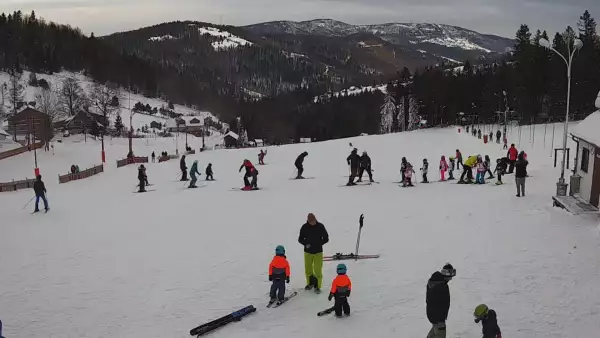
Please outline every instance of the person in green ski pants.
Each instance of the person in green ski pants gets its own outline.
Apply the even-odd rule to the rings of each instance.
[[[310,213],[307,218],[307,222],[301,227],[298,242],[304,246],[304,250],[305,272],[307,284],[305,288],[307,290],[314,289],[315,293],[320,293],[322,285],[323,247],[329,240],[329,237],[325,227],[322,223],[318,222],[314,214]]]

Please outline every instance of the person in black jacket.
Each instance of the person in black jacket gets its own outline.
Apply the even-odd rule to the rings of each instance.
[[[214,181],[212,165],[212,163],[209,163],[205,170],[206,180],[207,181]]]
[[[517,197],[525,196],[525,181],[527,176],[527,172],[526,167],[527,169],[528,162],[525,158],[524,152],[522,150],[518,156],[517,160],[515,164],[515,180],[517,188]]]
[[[46,196],[45,197],[46,191],[45,185],[42,180],[42,176],[38,175],[36,180],[33,185],[33,188],[36,195],[36,199],[34,212],[39,212],[39,200],[42,199],[44,204],[45,211],[48,212],[49,208]]]
[[[188,180],[187,175],[187,169],[186,160],[185,162],[186,156],[184,155],[182,155],[182,157],[180,161],[180,169],[182,173],[181,176],[181,180],[179,181],[186,181]]]
[[[357,153],[358,151],[355,147],[347,158],[347,163],[350,167],[350,173],[349,180],[347,184],[348,186],[352,186],[355,185],[354,180],[358,175],[360,163],[360,157]]]
[[[362,155],[360,158],[360,170],[358,176],[358,181],[356,182],[362,182],[362,177],[364,172],[366,171],[369,177],[370,182],[374,182],[372,173],[371,164],[371,160],[366,151],[363,151]]]
[[[446,338],[446,321],[448,316],[450,305],[450,296],[448,282],[456,275],[456,271],[451,264],[447,263],[441,271],[437,271],[433,273],[427,284],[426,295],[426,311],[428,319],[432,325],[432,326],[426,338]]]
[[[502,134],[500,130],[499,129],[496,133],[496,143],[499,144],[500,144],[500,139],[501,141]]]
[[[319,293],[322,286],[323,245],[329,242],[329,237],[325,227],[322,223],[318,222],[314,214],[310,213],[307,218],[307,222],[301,227],[298,242],[304,246],[305,273],[307,284],[305,288],[307,290],[314,288],[316,293]]]
[[[147,178],[145,168],[143,165],[140,165],[138,172],[139,188],[138,192],[146,192],[146,191],[145,187],[147,182]]]
[[[302,175],[304,170],[303,166],[303,162],[305,158],[308,154],[309,153],[305,151],[298,156],[294,164],[297,170],[297,174],[296,179],[304,179],[304,177]]]
[[[498,325],[497,320],[497,314],[493,309],[489,309],[487,305],[481,304],[476,307],[474,311],[475,323],[482,322],[482,338],[501,338],[501,331]]]

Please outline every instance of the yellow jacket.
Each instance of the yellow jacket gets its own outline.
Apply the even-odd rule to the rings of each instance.
[[[475,155],[471,156],[464,162],[464,165],[471,167],[473,167],[477,162],[477,156],[473,156]]]

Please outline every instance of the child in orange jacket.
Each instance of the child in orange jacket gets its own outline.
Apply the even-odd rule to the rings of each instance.
[[[290,279],[290,267],[285,255],[285,248],[280,245],[275,248],[275,256],[269,266],[269,279],[272,283],[270,290],[270,303],[274,303],[276,301],[279,303],[283,302],[285,295],[285,283],[289,283]]]
[[[347,268],[345,264],[338,264],[337,268],[337,272],[338,276],[333,280],[331,290],[328,299],[330,301],[335,297],[334,309],[335,313],[338,318],[342,317],[342,311],[346,316],[350,315],[350,307],[348,302],[348,298],[350,295],[352,285],[351,281],[347,275]]]

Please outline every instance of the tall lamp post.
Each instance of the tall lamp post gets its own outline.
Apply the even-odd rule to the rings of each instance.
[[[557,183],[557,196],[566,196],[567,192],[567,185],[564,177],[566,161],[567,161],[566,154],[568,131],[569,114],[570,106],[571,80],[571,76],[572,62],[576,51],[580,50],[583,46],[583,42],[579,39],[574,39],[572,48],[569,43],[567,46],[568,58],[564,56],[552,46],[548,40],[542,38],[539,40],[539,44],[544,47],[551,50],[560,57],[565,63],[567,67],[567,98],[565,120],[564,124],[563,145],[563,155],[561,169],[561,175]]]

